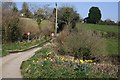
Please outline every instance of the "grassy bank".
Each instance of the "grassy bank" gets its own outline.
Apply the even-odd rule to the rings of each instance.
[[[44,39],[40,39],[42,40],[35,40],[28,42],[22,42],[10,43],[6,43],[2,45],[2,56],[5,56],[11,53],[8,52],[13,51],[15,51],[24,50],[36,45],[39,45],[45,42],[47,40]]]
[[[21,71],[23,78],[106,78],[115,77],[114,70],[112,73],[111,70],[113,70],[115,68],[116,71],[116,67],[109,64],[110,65],[106,64],[103,64],[105,65],[101,64],[94,64],[92,63],[84,64],[84,61],[80,60],[80,64],[78,67],[79,60],[74,60],[73,57],[68,56],[68,57],[63,56],[55,54],[51,48],[44,48],[36,52],[36,54],[28,60],[23,62],[21,66]],[[104,68],[101,66],[105,67],[109,68],[103,71]],[[97,68],[100,67],[102,68],[99,69],[101,71],[97,71]],[[108,71],[108,72],[105,71],[109,70]],[[109,73],[111,74],[108,74]]]
[[[109,53],[110,55],[114,54],[112,55],[118,55],[118,40],[116,39],[107,39],[105,40],[106,44],[106,49]]]

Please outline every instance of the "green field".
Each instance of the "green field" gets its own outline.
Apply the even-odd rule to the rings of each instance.
[[[111,32],[118,33],[118,26],[105,25],[91,24],[83,24],[79,23],[76,25],[79,29],[79,27],[84,27],[88,30],[96,31],[107,32]],[[109,54],[118,54],[118,39],[111,39],[108,38],[104,39],[104,40],[106,44],[106,50],[107,50]]]
[[[80,27],[85,27],[87,29],[95,31],[108,32],[113,32],[118,33],[118,26],[109,25],[105,25],[91,24],[85,24],[77,23],[77,25],[75,26]]]
[[[116,39],[108,39],[104,40],[106,41],[106,46],[107,46],[106,50],[112,55],[113,54],[118,55],[118,40]]]

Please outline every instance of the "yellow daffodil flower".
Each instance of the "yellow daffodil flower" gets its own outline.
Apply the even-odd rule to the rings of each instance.
[[[61,58],[62,61],[64,61],[64,58]]]
[[[88,60],[88,62],[92,63],[92,60]]]
[[[52,54],[52,52],[48,52],[47,55]]]
[[[82,60],[79,61],[83,64],[84,64],[84,61]]]
[[[96,64],[96,62],[93,63]]]
[[[85,60],[85,62],[92,63],[92,60]]]

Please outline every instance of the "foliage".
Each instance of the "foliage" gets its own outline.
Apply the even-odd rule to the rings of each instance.
[[[10,27],[11,32],[10,30],[11,35],[8,37],[11,37],[11,41],[14,42],[18,40],[19,40],[20,35],[21,35],[18,27],[19,19],[18,18],[14,18],[16,19],[12,21],[15,21],[9,25],[13,27]]]
[[[34,17],[37,21],[39,26],[40,26],[42,20],[48,20],[52,13],[50,9],[46,6],[42,7],[44,8],[38,8],[34,13]]]
[[[97,23],[101,20],[101,16],[102,16],[101,12],[98,7],[91,7],[89,11],[87,19],[87,23],[92,23],[96,24]]]
[[[74,28],[76,23],[77,22],[78,22],[80,18],[78,13],[73,9],[75,8],[69,7],[60,7],[62,8],[58,9],[58,26],[60,24],[64,23],[70,27],[70,28]],[[54,8],[53,14],[55,15],[55,10]],[[61,27],[60,25],[59,27]],[[61,22],[62,22],[62,23],[61,23]]]
[[[78,28],[80,28],[80,26],[86,28],[86,30],[89,30],[94,31],[98,33],[105,33],[103,34],[109,35],[106,33],[113,33],[118,34],[118,26],[111,26],[105,25],[91,24],[79,24],[78,22],[77,27]],[[113,39],[109,38],[105,38],[104,36],[104,40],[103,40],[106,45],[106,48],[105,48],[110,55],[114,54],[118,54],[118,49],[119,51],[118,46],[118,42],[119,42],[118,38],[113,38],[115,39],[111,38]],[[98,34],[98,35],[99,35],[100,34]]]
[[[64,50],[66,52],[63,54],[73,55],[75,56],[78,55],[80,56],[76,56],[81,58],[82,55],[87,54],[91,54],[97,56],[102,54],[105,55],[107,54],[105,50],[105,45],[102,38],[99,37],[90,31],[86,31],[85,29],[81,27],[82,28],[79,28],[78,32],[75,31],[71,32],[66,33],[68,32],[67,31],[61,32],[61,33],[58,37],[56,41],[57,41],[56,43],[58,51],[60,50]]]
[[[33,38],[31,39],[39,38],[40,37],[40,33],[38,24],[37,23],[34,19],[26,18],[20,18],[20,20],[18,26],[21,33],[20,34],[22,35],[21,38],[22,40],[23,35],[26,34],[29,32],[32,33],[29,35]]]
[[[18,12],[14,12],[13,10],[15,3],[10,2],[6,2],[1,5],[3,5],[2,10],[2,26],[3,24],[2,28],[2,32],[3,36],[2,35],[3,42],[10,41],[14,42],[17,41],[20,36],[21,36],[20,33],[18,26],[19,21],[19,17]]]
[[[18,9],[15,3],[13,5],[13,10],[14,12],[18,12]]]
[[[74,60],[73,57],[68,56],[68,57],[57,55],[54,52],[51,48],[42,48],[41,50],[37,51],[35,55],[28,60],[23,62],[21,66],[21,72],[23,76],[23,78],[61,78],[59,79],[64,78],[106,78],[115,77],[116,75],[117,69],[118,68],[113,65],[109,65],[111,64],[103,65],[101,63],[99,67],[99,64],[85,63],[81,63],[78,65],[79,60]],[[104,72],[103,74],[103,69],[105,69]],[[106,68],[107,66],[108,68],[106,71]],[[108,70],[110,71],[107,72],[107,71]],[[114,72],[111,71],[114,70]],[[100,74],[97,74],[98,73]]]
[[[99,21],[100,26],[101,25],[117,25],[115,26],[119,25],[113,21],[109,19],[104,20],[106,21],[101,21],[103,20]]]
[[[58,56],[53,53],[50,53],[51,49],[49,48],[44,48],[41,50],[37,51],[36,55],[33,56],[33,57],[26,61],[22,63],[21,67],[21,71],[24,78],[83,78],[83,77],[85,78],[86,77],[86,73],[84,69],[85,65],[80,64],[82,65],[78,67],[75,67],[73,66],[77,64],[73,63],[75,62],[71,63],[71,67],[69,66],[69,62],[63,61],[62,58],[60,59],[56,57],[60,57]]]
[[[21,11],[24,15],[25,17],[30,18],[32,17],[32,13],[30,12],[28,4],[25,2],[24,2],[22,6],[22,10]]]

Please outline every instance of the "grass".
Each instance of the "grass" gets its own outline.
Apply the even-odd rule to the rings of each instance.
[[[59,56],[55,54],[53,50],[50,48],[44,48],[36,52],[36,54],[28,60],[23,62],[21,66],[21,71],[23,78],[109,78],[113,77],[113,78],[116,76],[108,74],[111,73],[105,69],[104,71],[107,71],[103,73],[104,72],[99,72],[99,71],[97,72],[91,69],[92,67],[97,65],[99,68],[99,63],[93,65],[92,66],[90,65],[88,64],[87,68],[85,68],[85,65],[80,65],[83,67],[79,67],[77,66],[76,68],[76,62],[72,61],[74,62],[69,62],[69,59],[68,61],[64,60],[62,59],[64,58],[59,58]],[[79,26],[86,27],[86,29],[91,30],[101,31],[106,32],[113,32],[117,33],[118,31],[116,30],[118,30],[116,26],[99,25],[91,24],[77,24],[77,28]],[[116,39],[105,38],[104,40],[106,44],[106,50],[108,51],[109,55],[113,55],[113,54],[117,55],[118,51],[118,40]],[[104,69],[104,67],[108,64],[104,64],[104,66],[102,65],[103,66],[99,69]],[[52,52],[52,54],[48,55],[49,52]],[[107,68],[111,67],[110,66],[109,64]],[[114,69],[112,68],[111,68],[110,71]]]
[[[40,40],[34,40],[30,42],[22,42],[10,43],[6,43],[2,45],[2,54],[0,55],[5,56],[11,53],[8,52],[10,51],[15,51],[24,50],[36,45],[41,44],[47,40],[42,39]]]
[[[70,68],[67,64],[63,64],[58,58],[57,60],[58,55],[56,58],[54,54],[49,55],[48,59],[47,57],[48,55],[46,54],[52,50],[51,48],[44,48],[40,50],[36,52],[36,53],[33,57],[26,61],[22,63],[21,68],[21,72],[23,76],[23,78],[74,78],[78,77],[78,74],[84,75],[80,77],[85,77],[85,74],[81,74],[85,72],[79,72],[74,70],[73,66],[71,67]],[[54,61],[55,59],[57,61]],[[52,59],[53,61],[51,61]],[[65,61],[64,63],[66,63]]]
[[[109,25],[105,25],[91,24],[83,24],[79,23],[78,22],[77,27],[81,27],[79,26],[84,27],[89,30],[94,30],[92,31],[96,30],[95,31],[108,32],[113,32],[118,33],[118,26]]]
[[[78,63],[75,61],[70,62],[69,60],[64,60],[63,61],[63,56],[61,59],[60,55],[58,55],[54,54],[53,50],[50,48],[42,48],[41,50],[37,51],[35,55],[28,60],[23,62],[21,66],[21,71],[23,78],[109,78],[114,76],[111,76],[107,73],[98,72],[100,73],[98,74],[97,75],[94,71],[93,73],[90,67],[95,66],[96,66],[96,64],[92,64],[92,63],[85,65],[86,64],[81,64],[78,66],[77,67]],[[48,52],[51,52],[51,55],[50,53]],[[64,59],[68,59],[66,58],[64,58]],[[49,56],[48,54],[49,53]]]
[[[106,25],[90,24],[84,24],[78,23],[77,25],[78,29],[80,27],[84,27],[88,30],[96,31],[107,32],[111,32],[118,33],[118,26]],[[118,53],[118,39],[114,39],[106,38],[104,40],[106,44],[106,49],[110,55],[114,54],[112,55],[117,55]]]
[[[117,55],[118,53],[118,40],[116,39],[106,39],[105,41],[107,46],[106,50],[110,53],[110,55],[114,54]]]

